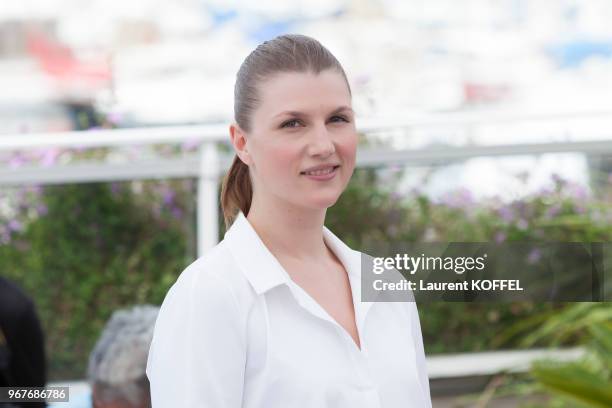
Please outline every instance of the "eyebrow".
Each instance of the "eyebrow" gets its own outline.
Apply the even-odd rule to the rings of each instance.
[[[274,118],[287,114],[287,115],[300,116],[307,116],[305,113],[297,111],[284,111],[274,116]],[[350,107],[346,106],[340,106],[331,112],[330,114],[335,114],[339,113],[343,111],[348,111],[352,113],[353,113],[353,111]]]

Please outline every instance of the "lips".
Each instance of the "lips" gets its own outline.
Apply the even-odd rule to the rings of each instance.
[[[329,174],[339,167],[341,166],[337,165],[328,165],[326,166],[317,166],[301,172],[300,174],[304,175],[308,175],[319,176]]]

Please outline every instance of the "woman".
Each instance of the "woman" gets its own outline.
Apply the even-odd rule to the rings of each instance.
[[[153,407],[270,408],[304,407],[359,408],[431,407],[420,326],[415,302],[360,302],[360,253],[351,249],[323,225],[327,208],[335,204],[354,171],[357,139],[350,87],[345,74],[335,57],[315,39],[300,35],[283,35],[259,45],[244,61],[238,73],[235,88],[235,121],[229,129],[236,156],[222,187],[222,204],[226,224],[229,229],[220,243],[185,269],[168,293],[159,313],[146,371],[150,380]]]

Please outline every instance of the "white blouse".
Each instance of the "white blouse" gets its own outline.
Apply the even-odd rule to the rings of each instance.
[[[240,213],[222,241],[186,268],[166,296],[157,319],[146,370],[150,382],[152,408],[288,408],[385,408],[432,407],[419,318],[415,302],[361,302],[361,253],[351,249],[324,226],[324,240],[347,270],[351,287],[361,351],[350,336],[308,293],[295,283],[261,240],[245,216]]]

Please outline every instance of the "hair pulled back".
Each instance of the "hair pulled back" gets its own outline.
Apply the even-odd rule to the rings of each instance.
[[[318,74],[324,70],[333,69],[337,70],[344,78],[350,94],[351,90],[344,70],[333,54],[316,40],[308,36],[297,34],[285,34],[264,42],[249,54],[243,62],[238,71],[234,91],[234,114],[235,120],[242,130],[248,133],[252,128],[252,117],[253,113],[261,103],[258,90],[259,85],[274,74],[294,72]],[[250,209],[253,192],[248,166],[236,155],[231,166],[222,183],[221,196],[221,202],[226,228],[229,228],[240,211],[247,215]]]

